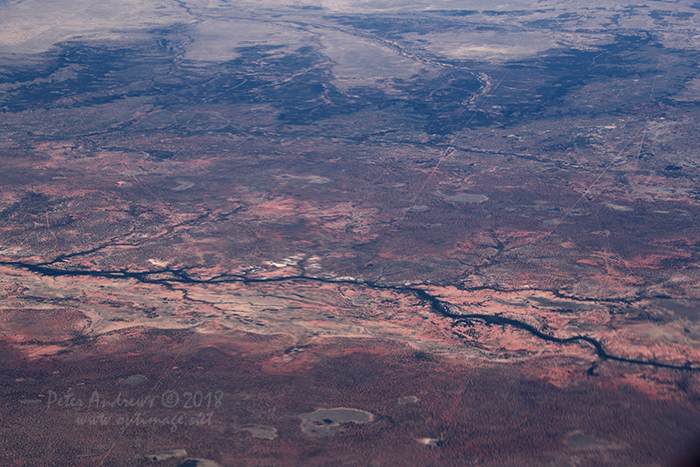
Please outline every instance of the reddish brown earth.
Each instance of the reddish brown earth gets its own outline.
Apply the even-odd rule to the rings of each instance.
[[[637,467],[691,465],[700,434],[700,210],[697,115],[697,6],[612,7],[556,7],[532,10],[383,12],[286,7],[245,9],[217,3],[184,1],[169,6],[184,16],[167,28],[148,21],[142,33],[80,39],[78,32],[46,52],[7,51],[9,37],[20,45],[21,27],[0,44],[0,466],[141,466],[169,450],[188,453],[156,462],[177,467],[188,458],[208,459],[222,466],[340,466]],[[369,423],[347,423],[329,437],[312,436],[301,430],[301,416],[332,407],[370,412]],[[498,58],[453,57],[461,48],[438,44],[481,44],[485,33],[498,44]],[[362,58],[354,62],[340,53],[350,40]],[[602,30],[602,10],[607,20],[621,29]],[[0,13],[29,1],[0,5]],[[33,15],[19,9],[12,22]],[[133,398],[148,407],[123,406]]]
[[[262,337],[250,334],[215,334],[206,338],[191,332],[160,332],[137,330],[119,333],[122,349],[107,349],[96,342],[83,345],[81,352],[19,370],[20,355],[3,357],[4,436],[14,447],[1,455],[5,465],[151,465],[141,456],[170,449],[186,449],[191,456],[213,459],[224,465],[387,465],[516,465],[644,465],[650,451],[665,460],[692,446],[697,411],[677,396],[646,394],[619,378],[626,370],[615,365],[602,369],[596,377],[585,377],[586,366],[575,360],[541,358],[517,363],[488,363],[429,356],[389,341],[345,338],[316,340],[297,352],[286,352],[283,336]],[[168,417],[212,412],[211,424],[178,426],[174,433],[166,426],[81,426],[75,422],[79,416],[102,414],[116,424],[119,417],[133,417],[138,408],[86,408],[96,391],[103,400],[155,397],[154,408],[142,408],[143,417]],[[299,415],[321,407],[360,407],[375,414],[375,421],[327,438],[313,438],[301,433]],[[164,408],[161,397],[169,392],[224,391],[220,406],[205,410],[184,407],[184,399],[174,408]],[[566,435],[578,431],[607,443],[612,447],[580,449],[567,446]],[[84,407],[46,406],[51,391],[83,401]],[[243,428],[259,425],[276,427],[278,439],[253,439]],[[678,377],[663,371],[647,371],[642,375],[670,388]],[[149,379],[133,388],[123,382],[135,374]],[[399,405],[398,398],[415,395],[417,403]],[[439,440],[434,448],[420,442],[424,437]],[[16,403],[39,398],[43,403]],[[537,375],[549,370],[550,380]],[[557,365],[567,367],[557,374]],[[161,465],[179,465],[171,461]]]
[[[595,201],[580,198],[596,178],[596,171],[550,175],[529,159],[511,159],[506,167],[482,154],[446,157],[435,172],[441,153],[428,150],[430,162],[416,171],[389,159],[390,149],[352,163],[318,156],[318,145],[294,145],[295,169],[264,155],[288,150],[269,142],[242,148],[234,139],[199,137],[164,140],[165,135],[119,142],[126,150],[89,149],[75,141],[34,143],[22,160],[5,158],[6,185],[2,231],[3,345],[2,392],[5,447],[0,463],[14,465],[146,465],[146,455],[177,448],[224,465],[603,465],[668,465],[694,445],[700,426],[698,271],[694,234],[695,201],[669,194],[654,201],[600,193]],[[86,426],[76,422],[82,416],[134,417],[134,408],[102,410],[47,405],[51,392],[88,400],[95,390],[106,398],[160,396],[171,389],[179,393],[222,391],[222,403],[204,425],[183,426],[174,432],[163,426]],[[375,420],[327,438],[314,438],[301,432],[299,415],[334,406],[371,411]],[[601,359],[591,344],[547,342],[522,328],[457,317],[472,314],[510,318],[561,340],[582,335],[599,341],[608,355],[645,363],[640,365]],[[142,152],[153,145],[164,150],[194,153],[188,159],[158,160]],[[566,437],[579,432],[600,442],[586,449],[569,446]],[[276,439],[253,438],[248,428],[275,427]],[[196,148],[237,147],[228,154],[196,156]],[[594,185],[597,190],[613,190],[611,168]],[[149,417],[179,416],[183,410],[154,407]],[[449,201],[461,193],[485,195],[479,202]],[[635,186],[666,186],[664,179],[646,177]],[[444,316],[418,290],[438,300],[452,315]],[[122,382],[135,374],[148,379],[136,388]],[[327,155],[345,151],[340,143],[325,142]],[[416,396],[415,404],[398,404],[404,396]],[[162,461],[162,465],[180,465],[180,458]]]

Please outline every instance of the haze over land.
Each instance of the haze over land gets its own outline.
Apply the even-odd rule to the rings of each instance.
[[[206,465],[347,465],[626,466],[670,465],[697,443],[700,427],[700,315],[698,107],[700,100],[700,7],[692,2],[540,2],[536,3],[344,1],[295,2],[193,1],[109,2],[20,0],[0,3],[0,307],[0,386],[4,465]]]

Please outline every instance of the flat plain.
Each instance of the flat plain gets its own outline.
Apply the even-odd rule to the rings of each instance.
[[[0,465],[197,465],[636,466],[689,465],[700,434],[700,209],[698,137],[700,6],[691,2],[511,2],[285,1],[280,2],[174,1],[120,2],[57,1],[44,6],[30,0],[0,2],[0,435]]]

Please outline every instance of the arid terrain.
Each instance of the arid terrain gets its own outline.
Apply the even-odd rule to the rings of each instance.
[[[700,134],[700,5],[690,2],[468,2],[330,1],[122,0],[102,5],[88,0],[0,2],[0,466],[360,466],[635,467],[695,465],[700,429]]]

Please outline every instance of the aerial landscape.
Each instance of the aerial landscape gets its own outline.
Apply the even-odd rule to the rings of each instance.
[[[698,465],[700,436],[700,2],[646,1],[321,0],[116,0],[4,0],[0,4],[0,466],[296,466],[675,467]]]

